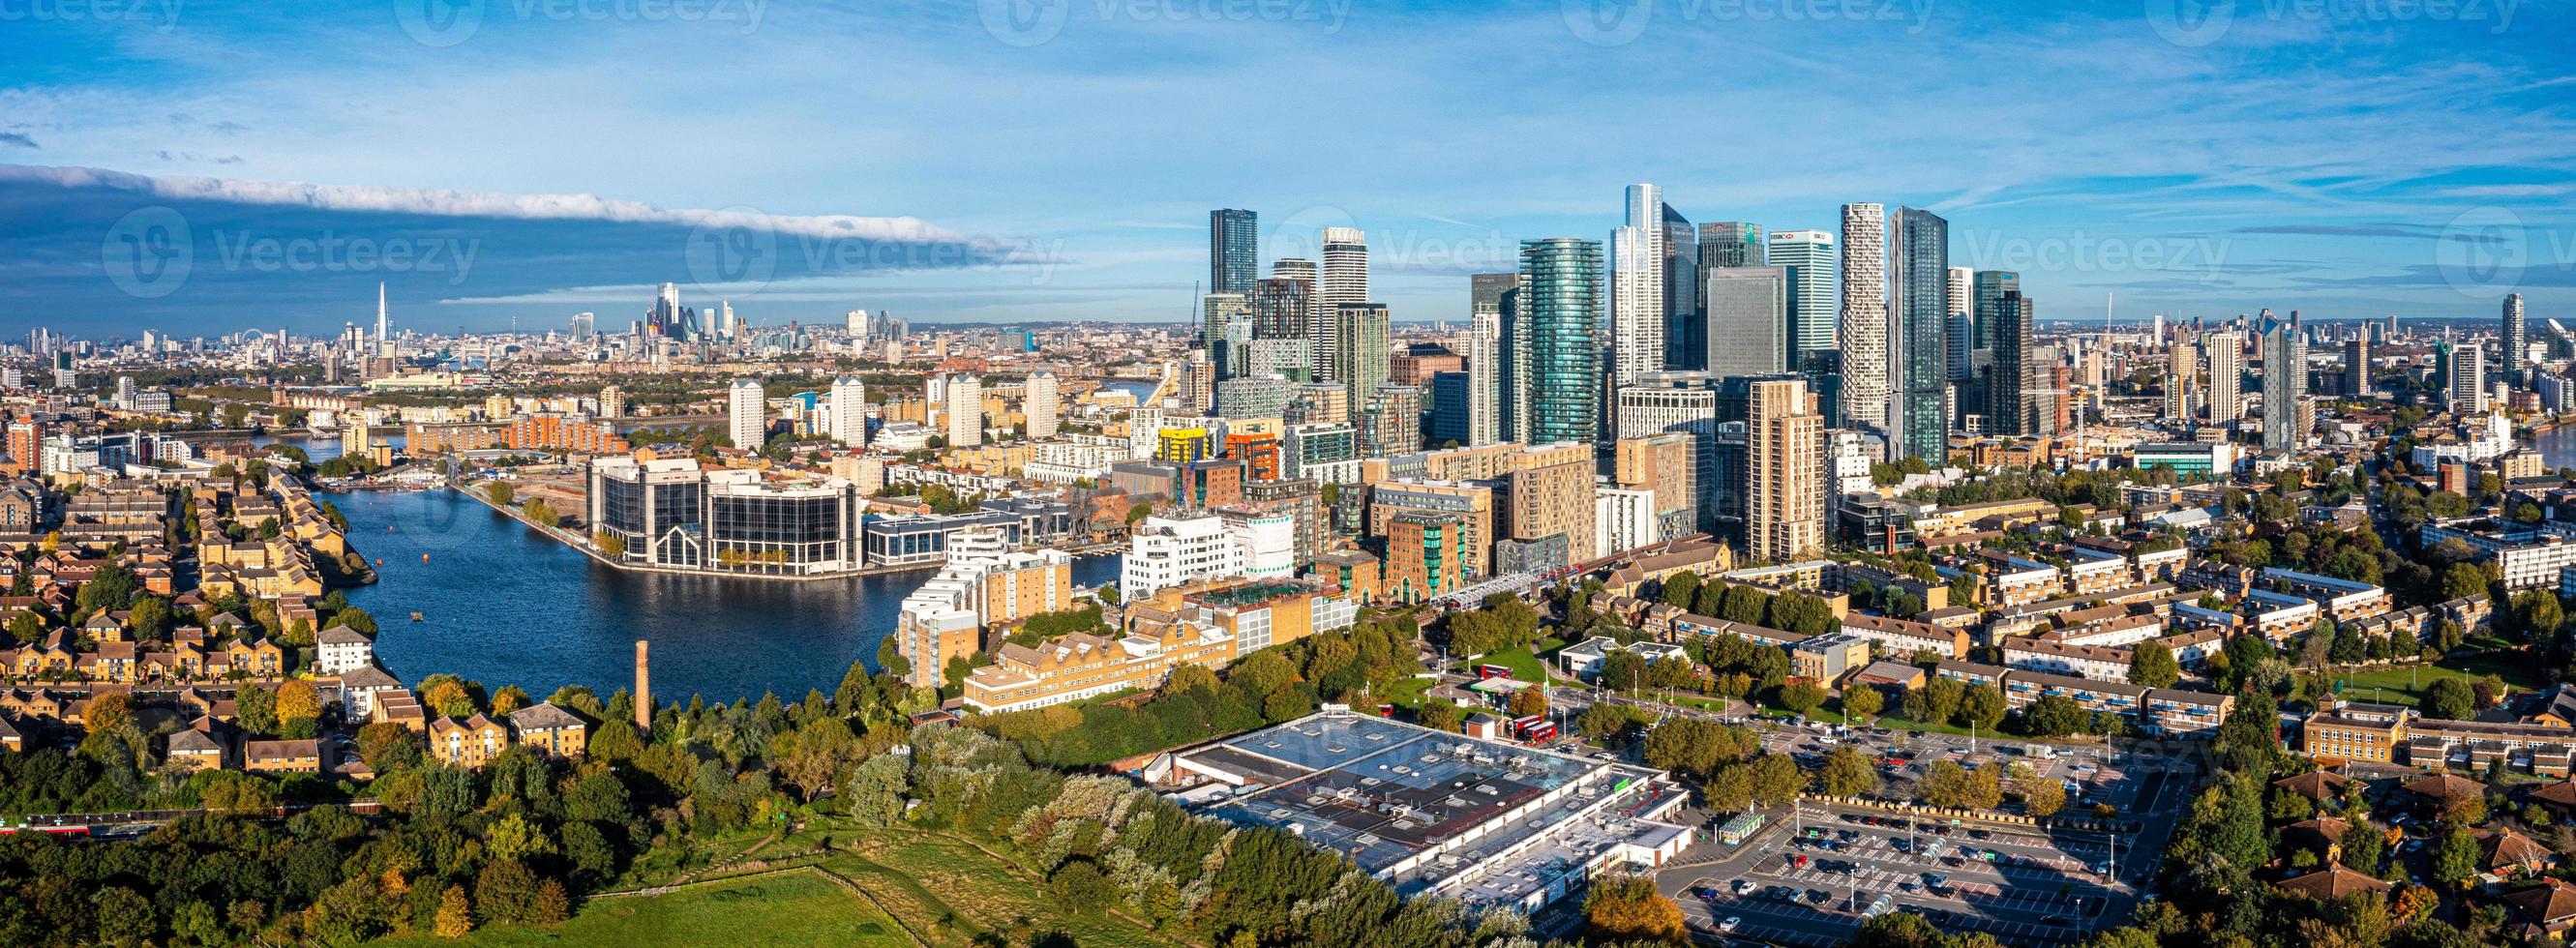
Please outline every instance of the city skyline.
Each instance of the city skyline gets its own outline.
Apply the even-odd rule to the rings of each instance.
[[[1207,270],[1202,226],[1208,207],[1258,210],[1265,262],[1333,225],[1371,231],[1376,295],[1398,322],[1467,318],[1456,277],[1512,267],[1520,239],[1604,238],[1618,222],[1600,197],[1627,182],[1655,181],[1681,217],[1831,232],[1841,203],[1922,207],[1955,221],[1951,258],[1962,266],[2023,272],[2029,296],[2087,309],[2111,293],[2123,319],[2300,308],[2312,319],[2491,315],[2505,290],[2524,291],[2537,317],[2569,302],[2576,252],[2564,211],[2565,53],[2544,41],[2568,14],[2525,8],[2509,24],[2328,22],[2240,14],[2212,34],[2059,10],[2000,16],[1937,9],[1918,22],[1710,22],[1663,10],[1633,37],[1590,35],[1548,10],[1348,10],[1338,23],[1143,20],[1076,10],[1043,37],[994,30],[969,10],[898,6],[852,14],[770,10],[756,23],[586,23],[488,13],[455,36],[370,11],[191,16],[172,25],[36,22],[34,55],[0,68],[0,207],[0,299],[15,313],[71,313],[103,331],[197,333],[276,324],[313,332],[365,317],[358,286],[389,281],[396,323],[444,330],[561,324],[576,312],[623,314],[655,283],[682,279],[692,299],[727,299],[758,325],[824,321],[854,307],[898,312],[923,323],[1183,319]],[[1469,158],[1505,124],[1471,96],[1387,97],[1370,90],[1460,85],[1467,55],[1503,39],[1560,51],[1567,79],[1510,99],[1514,118],[1540,130],[1610,120],[1714,80],[1649,90],[1627,64],[1743,52],[1769,68],[1730,72],[1745,124],[1720,138],[1696,131],[1535,171]],[[1191,68],[1275,111],[1324,96],[1349,102],[1335,118],[1363,147],[1342,163],[1216,161],[1227,142],[1119,103],[1122,89]],[[183,286],[119,286],[102,257],[157,221],[126,218],[149,207],[177,214],[196,252]],[[1965,42],[2051,49],[2022,71],[1972,82],[1909,67]],[[398,244],[429,264],[332,269],[260,262],[336,239]],[[771,240],[767,266],[688,250],[714,211],[749,216]],[[677,56],[763,61],[762,85],[690,69],[668,77],[585,66]],[[873,88],[819,111],[781,89],[847,86],[853,65],[830,44],[866,35]],[[2189,113],[2138,113],[2128,97],[2142,84],[2196,103]],[[410,90],[402,108],[373,109],[337,96],[371,84]],[[1836,90],[1841,60],[1878,62],[1866,94]],[[560,88],[550,101],[542,121],[509,89]],[[600,144],[649,137],[658,145],[600,162]],[[1246,53],[1217,62],[1194,51],[1206,39],[1228,40]],[[2364,71],[2320,52],[2368,48]],[[1317,57],[1370,62],[1363,69],[1314,70]],[[1147,153],[1174,174],[1128,172]],[[2112,128],[2080,137],[2036,130]]]

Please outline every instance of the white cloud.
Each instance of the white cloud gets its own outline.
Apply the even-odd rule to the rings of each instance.
[[[528,220],[591,221],[724,229],[744,228],[826,240],[856,239],[908,243],[964,243],[964,236],[913,217],[867,217],[844,215],[771,215],[748,209],[668,209],[640,202],[610,199],[588,194],[512,194],[387,186],[361,186],[236,180],[193,176],[152,176],[94,168],[0,165],[0,183],[52,185],[66,189],[102,188],[141,194],[157,199],[307,208],[320,210]]]

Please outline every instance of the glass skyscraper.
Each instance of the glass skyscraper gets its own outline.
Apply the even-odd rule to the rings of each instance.
[[[1767,245],[1768,265],[1782,267],[1788,272],[1790,327],[1798,364],[1804,364],[1806,354],[1836,349],[1837,300],[1837,266],[1834,236],[1829,231],[1805,230],[1770,233]],[[1708,228],[1723,225],[1705,225],[1702,232],[1703,260],[1708,260]]]
[[[1598,336],[1602,310],[1603,249],[1600,242],[1573,238],[1546,238],[1521,242],[1521,286],[1511,293],[1507,348],[1512,353],[1507,425],[1516,440],[1537,444],[1565,441],[1598,441],[1603,378],[1602,349]]]
[[[1890,418],[1895,422],[1898,456],[1919,457],[1938,467],[1947,457],[1948,413],[1945,409],[1948,380],[1946,333],[1948,318],[1948,267],[1946,219],[1920,209],[1900,208],[1894,218],[1892,283],[1894,291],[1890,361],[1892,365]]]
[[[1248,299],[1254,292],[1258,273],[1257,215],[1254,211],[1238,209],[1218,209],[1210,212],[1210,256],[1211,274],[1208,292],[1241,294]]]

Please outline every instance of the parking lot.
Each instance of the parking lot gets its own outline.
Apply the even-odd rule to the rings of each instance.
[[[2133,853],[2130,839],[2115,840],[2098,832],[1988,825],[1897,815],[1872,808],[1804,804],[1789,831],[1769,834],[1751,848],[1735,876],[1695,878],[1680,899],[1695,928],[1783,944],[1824,945],[1843,941],[1882,897],[1888,909],[1920,914],[1947,932],[1982,931],[2010,943],[2053,945],[2074,941],[2103,923],[2106,910],[2121,901],[2105,871],[2116,868],[2119,878],[2136,881],[2150,870],[2154,854]]]
[[[1868,728],[1847,729],[1839,735],[1831,728],[1783,726],[1764,734],[1765,750],[1793,755],[1810,767],[1841,746],[1859,747],[1877,762],[1884,797],[1904,797],[1932,764],[1945,759],[1969,768],[1996,762],[2028,766],[2035,774],[2070,783],[2068,806],[2072,810],[2107,803],[2124,816],[2134,817],[2170,809],[2180,804],[2179,790],[2199,767],[2200,745],[2121,740],[2115,750],[2098,744],[2071,747],[2009,739],[1971,739],[1962,736]]]

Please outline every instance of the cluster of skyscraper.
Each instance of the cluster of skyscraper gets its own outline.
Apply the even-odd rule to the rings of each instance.
[[[1473,275],[1463,378],[1437,410],[1464,414],[1463,424],[1434,424],[1471,442],[1603,441],[1610,435],[1621,389],[1685,371],[1714,379],[1791,375],[1805,381],[1828,425],[1858,429],[1879,439],[1881,457],[1945,460],[1952,431],[1966,424],[1991,434],[2039,434],[2049,422],[2031,396],[2052,387],[2030,362],[2032,309],[2015,273],[1949,266],[1948,221],[1928,211],[1857,202],[1843,206],[1839,231],[1778,230],[1739,220],[1693,224],[1651,183],[1626,188],[1624,221],[1606,242],[1564,236],[1521,241],[1517,272]],[[1211,380],[1277,377],[1288,383],[1337,383],[1353,417],[1389,403],[1390,313],[1370,299],[1366,237],[1355,228],[1326,227],[1319,233],[1320,260],[1280,258],[1260,277],[1258,216],[1248,209],[1211,211],[1209,292],[1203,300],[1201,338]],[[1409,390],[1414,405],[1442,394]]]

